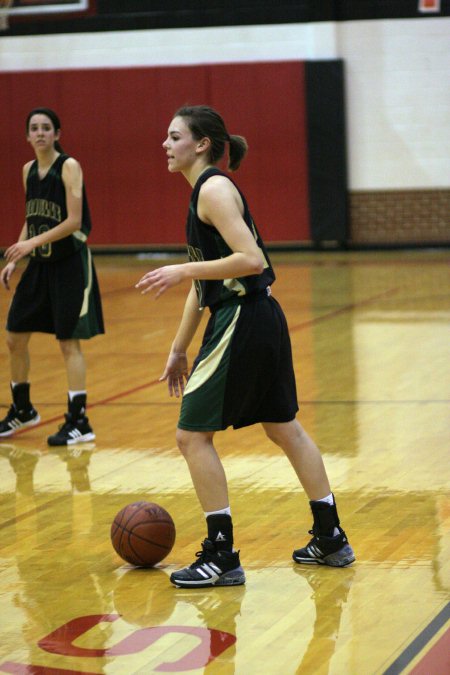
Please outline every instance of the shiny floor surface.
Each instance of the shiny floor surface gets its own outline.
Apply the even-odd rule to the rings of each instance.
[[[62,421],[67,391],[63,363],[54,337],[35,334],[31,342],[32,399],[41,416],[41,424],[0,441],[0,673],[47,675],[78,673],[133,675],[166,672],[254,675],[365,675],[405,673],[440,675],[450,672],[450,468],[449,459],[450,341],[450,271],[448,251],[279,253],[273,256],[278,278],[272,290],[285,309],[291,333],[302,422],[321,448],[345,529],[356,552],[357,560],[350,568],[302,567],[291,561],[291,551],[307,541],[311,520],[308,502],[287,460],[257,426],[217,435],[217,447],[228,475],[236,541],[247,576],[246,586],[186,591],[170,586],[169,574],[192,561],[205,534],[203,516],[192,489],[188,471],[174,444],[179,401],[169,398],[165,385],[158,382],[179,320],[187,287],[176,287],[156,302],[133,287],[144,271],[168,262],[156,256],[95,257],[108,333],[83,344],[88,366],[89,416],[96,433],[96,442],[62,449],[47,448],[46,438]],[[172,514],[178,532],[173,550],[154,570],[136,569],[121,560],[110,545],[110,523],[124,505],[141,500],[159,503]],[[10,407],[8,353],[1,340],[0,416]],[[0,308],[3,323],[11,295],[1,290]],[[191,357],[199,343],[200,333],[194,340]]]

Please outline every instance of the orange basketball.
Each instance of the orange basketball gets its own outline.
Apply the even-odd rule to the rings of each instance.
[[[171,516],[164,508],[157,504],[144,501],[129,504],[120,510],[115,517],[111,526],[111,541],[115,550],[122,559],[136,566],[143,567],[152,567],[166,557],[174,545],[176,533],[175,525]]]

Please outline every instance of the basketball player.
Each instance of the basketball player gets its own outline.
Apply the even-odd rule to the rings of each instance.
[[[30,384],[28,380],[30,363],[28,345],[31,335],[35,331],[54,334],[58,340],[65,363],[68,383],[68,411],[58,431],[47,439],[50,446],[63,446],[96,439],[86,414],[86,366],[79,339],[87,339],[104,332],[101,302],[95,269],[86,241],[91,228],[90,216],[83,183],[82,171],[78,161],[64,153],[58,142],[60,135],[60,122],[55,112],[46,108],[36,108],[29,113],[26,122],[27,139],[34,151],[36,159],[24,165],[23,176],[26,198],[26,220],[17,242],[4,252],[7,263],[0,273],[0,280],[6,290],[20,258],[31,256],[16,289],[7,318],[7,343],[10,354],[12,404],[7,415],[0,423],[0,437],[12,436],[18,429],[39,423],[40,417],[30,400]]]
[[[206,517],[207,536],[195,563],[171,574],[171,582],[178,587],[228,586],[246,583],[238,552],[233,547],[233,528],[225,472],[213,444],[215,432],[232,425],[235,429],[261,422],[268,437],[284,450],[309,498],[313,516],[312,538],[306,546],[294,551],[293,558],[298,563],[345,566],[355,561],[354,553],[340,524],[334,499],[319,450],[296,419],[298,405],[289,334],[283,312],[270,292],[275,275],[266,250],[251,216],[244,196],[228,175],[215,167],[224,154],[225,144],[229,144],[229,170],[236,170],[247,151],[245,138],[228,133],[220,115],[206,105],[179,108],[172,120],[163,146],[167,155],[169,172],[181,172],[193,188],[188,212],[187,231],[189,263],[161,267],[144,275],[136,285],[144,293],[153,292],[156,298],[186,278],[193,281],[161,381],[167,380],[170,395],[183,396],[177,432],[177,443],[188,464],[196,492]],[[188,379],[187,351],[205,307],[209,307],[210,315],[201,347]]]

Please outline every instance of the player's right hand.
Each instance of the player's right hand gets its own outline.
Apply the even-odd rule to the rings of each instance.
[[[10,289],[9,282],[13,273],[16,269],[16,265],[14,262],[10,262],[0,271],[0,281],[4,288],[8,290]]]
[[[184,392],[185,382],[188,378],[188,369],[187,356],[185,352],[170,352],[168,360],[163,375],[158,379],[161,381],[167,381],[168,385],[169,395],[172,396],[178,397],[182,396]]]

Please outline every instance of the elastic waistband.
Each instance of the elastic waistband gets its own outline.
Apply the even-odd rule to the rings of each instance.
[[[253,291],[247,294],[242,296],[236,295],[229,298],[223,301],[216,303],[210,307],[211,314],[215,312],[222,307],[226,307],[251,303],[260,301],[265,299],[271,295],[271,288],[272,287],[268,286],[265,288],[257,291]]]

